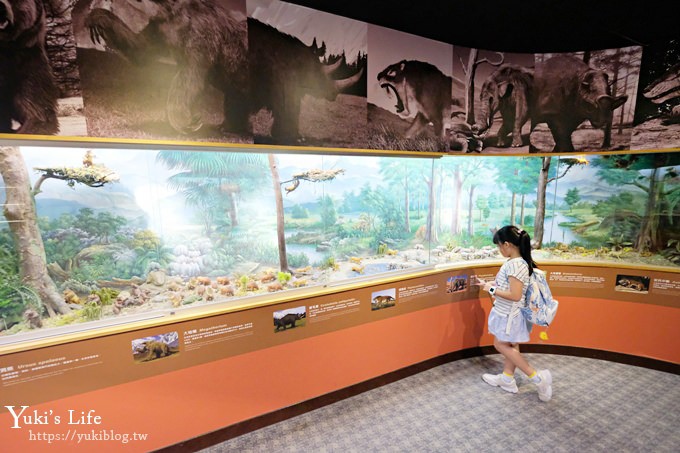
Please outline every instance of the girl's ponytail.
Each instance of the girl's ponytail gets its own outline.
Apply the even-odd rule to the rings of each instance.
[[[532,252],[531,240],[529,234],[525,231],[518,228],[518,247],[521,255],[523,259],[527,262],[529,269],[529,275],[531,276],[533,273],[533,269],[538,267],[532,257],[531,250]]]

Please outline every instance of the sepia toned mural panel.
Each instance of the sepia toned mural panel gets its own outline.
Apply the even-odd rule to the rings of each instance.
[[[368,119],[370,140],[367,147],[373,149],[424,151],[447,151],[451,111],[451,45],[369,24],[368,38],[371,55],[368,68]]]
[[[645,47],[642,58],[641,69],[637,99],[631,148],[635,150],[652,149],[680,148],[680,39],[665,42]]]
[[[275,0],[207,0],[199,2],[161,2],[149,0],[76,0],[61,2],[59,8],[46,7],[42,0],[1,1],[13,33],[1,35],[0,63],[8,70],[0,82],[0,135],[6,139],[43,139],[54,135],[86,141],[94,139],[175,145],[262,144],[366,151],[465,153],[585,152],[675,149],[680,145],[676,136],[677,40],[652,45],[556,54],[514,54],[457,46]]]
[[[451,150],[469,153],[529,153],[530,120],[534,111],[534,55],[488,51],[454,46],[453,52],[452,123]]]

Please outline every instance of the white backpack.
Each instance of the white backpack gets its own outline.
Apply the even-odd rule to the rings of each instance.
[[[549,326],[554,320],[559,304],[557,300],[553,299],[550,289],[548,285],[545,272],[539,269],[534,269],[526,293],[526,305],[520,308],[523,315],[528,322],[542,326]]]

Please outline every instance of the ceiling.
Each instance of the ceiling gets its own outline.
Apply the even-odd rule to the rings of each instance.
[[[589,50],[651,44],[680,38],[680,3],[672,0],[478,0],[394,0],[388,1],[348,0],[287,0],[292,3],[452,44],[483,49],[523,53]]]

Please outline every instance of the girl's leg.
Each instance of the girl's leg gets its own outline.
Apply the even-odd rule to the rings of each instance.
[[[496,337],[494,344],[496,350],[504,356],[504,371],[511,375],[510,370],[514,373],[515,366],[528,376],[533,383],[537,384],[539,400],[546,402],[550,400],[552,396],[552,376],[549,370],[543,370],[539,372],[529,365],[529,364],[520,353],[518,344],[499,341]],[[488,381],[486,374],[482,378],[488,383],[495,386],[500,386],[505,390],[513,393],[517,392],[516,385],[513,380],[512,388],[503,387],[502,380],[488,374]]]
[[[515,375],[514,374],[516,369],[516,365],[506,357],[504,357],[504,366],[503,371],[506,375],[511,376]],[[519,351],[519,344],[517,343],[511,343],[511,346],[518,351]]]
[[[535,371],[523,357],[519,350],[519,345],[501,341],[495,338],[494,345],[497,351],[503,355],[505,359],[504,372],[511,366],[517,367],[528,376],[532,376]],[[510,365],[507,365],[509,361]],[[512,370],[514,374],[514,368]]]

